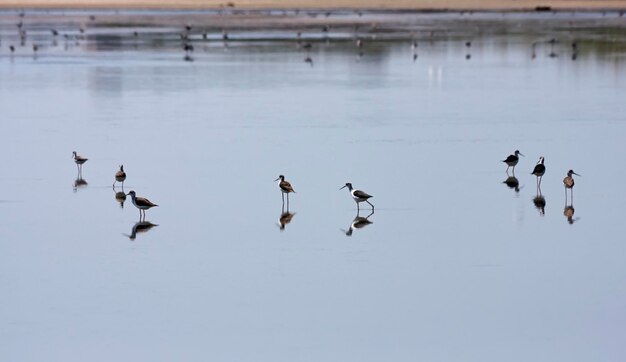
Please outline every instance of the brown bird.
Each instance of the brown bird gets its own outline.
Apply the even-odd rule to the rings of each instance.
[[[76,151],[73,151],[73,158],[76,164],[77,164],[77,168],[79,173],[82,171],[82,166],[88,159],[79,155],[78,155]]]
[[[145,220],[145,210],[149,209],[153,207],[157,207],[158,205],[152,202],[146,198],[136,196],[136,192],[131,190],[127,195],[130,195],[132,199],[132,203],[139,209],[140,213],[140,222],[142,219],[142,212],[143,214],[143,220]]]
[[[286,181],[284,175],[279,175],[279,177],[275,180],[273,181],[277,181],[280,180],[279,185],[280,191],[281,189],[281,194],[283,198],[283,204],[284,202],[284,196],[286,193],[287,197],[287,205],[289,202],[289,193],[295,193],[294,189],[288,181]]]
[[[571,169],[567,172],[567,176],[563,179],[563,183],[565,187],[566,197],[566,202],[567,200],[567,189],[571,189],[572,198],[573,200],[573,188],[575,183],[573,178],[572,175],[574,175],[581,176],[572,170]]]
[[[114,188],[116,182],[120,182],[122,183],[122,187],[123,189],[123,184],[126,178],[126,173],[124,172],[123,165],[120,165],[120,170],[116,172],[115,176],[115,180],[113,186]]]

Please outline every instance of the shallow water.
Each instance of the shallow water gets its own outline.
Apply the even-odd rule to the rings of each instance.
[[[617,184],[626,177],[626,68],[624,44],[605,31],[579,31],[576,59],[572,60],[571,38],[561,36],[555,45],[535,33],[498,34],[419,41],[416,62],[408,40],[368,41],[360,51],[350,39],[314,42],[311,52],[296,48],[295,41],[271,40],[264,31],[241,33],[226,49],[221,41],[194,42],[193,61],[185,61],[174,31],[156,28],[157,36],[112,35],[119,29],[100,29],[100,37],[68,41],[40,38],[41,49],[33,56],[29,41],[11,56],[7,48],[14,39],[6,29],[0,43],[0,133],[2,140],[0,211],[0,287],[4,295],[0,308],[0,357],[11,361],[138,360],[165,361],[415,361],[618,361],[624,354],[626,280],[624,230],[619,209],[626,207],[626,191]],[[124,191],[135,190],[160,206],[147,211],[147,220],[159,226],[132,234],[140,215],[128,198],[121,209],[111,185],[119,163],[128,171]],[[367,218],[373,224],[349,231],[357,210],[347,191],[338,189],[347,181],[373,195],[376,212]],[[278,227],[283,208],[275,178],[283,173],[298,193],[290,195],[291,223]],[[500,161],[517,148],[524,154],[516,168],[519,192],[505,186],[506,166]],[[569,168],[577,172],[571,223],[564,214],[566,203],[562,180]],[[535,207],[536,181],[530,173],[539,156],[545,156],[547,171],[542,181],[543,211]],[[88,157],[79,183],[71,152]],[[360,217],[369,216],[369,205],[362,206]]]

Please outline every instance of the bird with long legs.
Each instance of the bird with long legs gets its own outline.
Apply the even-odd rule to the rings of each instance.
[[[513,175],[514,173],[515,167],[519,161],[519,155],[524,156],[519,150],[515,150],[515,152],[507,157],[506,159],[501,162],[507,163],[507,167],[506,172],[508,176],[508,171],[510,167],[514,168],[512,169]]]
[[[573,203],[573,188],[575,184],[574,180],[573,175],[581,176],[572,170],[571,169],[567,172],[567,176],[563,179],[563,183],[565,188],[566,204],[567,204],[568,195],[567,194],[567,190],[570,189],[571,199],[571,203]]]
[[[136,196],[136,192],[131,190],[127,195],[130,195],[132,199],[132,203],[139,209],[140,215],[140,221],[144,220],[145,222],[145,211],[153,207],[157,207],[158,205],[143,197],[138,197]],[[142,217],[143,214],[143,219]]]
[[[279,175],[279,177],[275,180],[273,181],[279,181],[280,179],[279,186],[281,192],[283,204],[284,204],[285,200],[285,195],[287,195],[287,209],[289,209],[289,193],[295,193],[295,192],[292,186],[289,182],[285,180],[285,176],[283,175]]]
[[[533,170],[531,174],[535,175],[537,178],[537,188],[539,189],[541,185],[542,178],[545,173],[546,169],[544,163],[545,159],[542,155],[538,161]]]
[[[340,190],[347,187],[349,192],[356,203],[357,205],[357,211],[359,211],[360,210],[359,205],[361,202],[367,202],[372,208],[373,211],[374,209],[374,205],[367,200],[372,197],[374,196],[368,194],[365,192],[361,190],[354,189],[351,183],[347,183],[342,187],[341,186]]]
[[[115,184],[119,181],[122,185],[122,189],[123,191],[124,183],[124,182],[126,178],[127,177],[123,167],[123,165],[118,166],[120,167],[119,171],[116,172],[115,176],[115,180],[113,184],[113,188],[115,188]]]
[[[82,165],[89,159],[78,155],[76,151],[73,151],[73,159],[77,166],[77,168],[79,175],[82,175]]]

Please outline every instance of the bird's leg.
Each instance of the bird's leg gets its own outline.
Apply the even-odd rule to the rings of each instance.
[[[374,209],[374,205],[372,204],[367,200],[366,201],[367,203],[371,205],[372,209],[373,211]]]
[[[359,202],[356,202],[357,206],[357,214],[360,210],[359,205]]]

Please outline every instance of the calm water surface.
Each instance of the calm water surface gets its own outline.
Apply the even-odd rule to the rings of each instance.
[[[368,41],[361,51],[349,40],[315,43],[310,53],[296,48],[294,41],[238,41],[224,48],[221,42],[197,43],[190,63],[180,47],[123,34],[119,44],[103,39],[75,44],[44,44],[34,58],[29,41],[10,56],[11,33],[5,29],[0,44],[0,133],[1,141],[0,176],[0,359],[8,361],[97,361],[128,360],[175,361],[620,361],[626,352],[626,279],[623,211],[626,206],[626,105],[626,53],[607,35],[579,41],[576,60],[572,60],[571,38],[563,37],[552,47],[547,36],[494,34],[463,39],[420,40],[415,63],[409,41]],[[160,205],[147,212],[147,221],[157,225],[145,231],[129,198],[121,208],[111,184],[120,163],[129,174],[124,186]],[[347,191],[338,189],[347,181],[371,194],[376,210],[366,227],[349,230],[358,212]],[[283,207],[275,178],[283,173],[298,193],[290,195],[291,222],[279,228]],[[517,148],[524,154],[517,167],[518,192],[504,184],[506,166],[500,161]],[[583,176],[576,179],[573,216],[568,221],[562,180],[570,167]],[[543,209],[535,207],[536,184],[531,172],[539,156],[545,156],[547,171],[542,183]],[[71,155],[74,150],[88,159],[79,178]],[[359,216],[371,214],[365,204]]]

